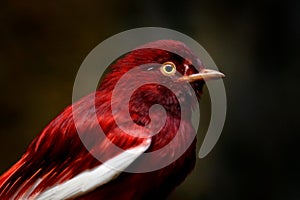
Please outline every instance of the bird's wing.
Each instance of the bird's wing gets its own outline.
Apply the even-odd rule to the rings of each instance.
[[[74,198],[89,192],[98,187],[107,183],[115,178],[147,150],[151,143],[151,138],[143,139],[143,141],[128,143],[126,150],[119,152],[114,152],[109,146],[105,148],[103,147],[108,145],[103,142],[93,149],[92,151],[103,151],[103,154],[111,158],[102,163],[94,158],[90,153],[75,155],[63,154],[61,155],[63,159],[70,160],[65,162],[60,159],[59,156],[54,154],[52,158],[47,158],[48,154],[56,149],[60,149],[60,145],[55,146],[55,143],[43,154],[45,158],[44,160],[38,159],[39,160],[29,158],[30,153],[27,152],[20,161],[13,166],[8,172],[3,175],[3,179],[6,179],[1,186],[1,181],[0,184],[0,199],[29,199],[46,200],[51,199],[56,200]],[[111,141],[122,140],[124,141],[124,136],[117,134],[111,134],[114,136],[109,136]],[[64,148],[59,151],[64,151]],[[83,148],[78,146],[77,146],[77,148]]]
[[[125,151],[111,159],[101,165],[90,170],[86,170],[73,178],[63,183],[50,188],[43,192],[39,194],[36,198],[36,200],[62,199],[67,199],[76,197],[84,194],[110,181],[115,178],[133,162],[138,157],[147,150],[150,144],[150,138],[144,143],[140,144],[140,145]]]
[[[74,105],[78,108],[69,107],[56,117],[35,139],[30,145],[25,153],[19,161],[0,177],[0,199],[30,199],[35,197],[41,199],[61,199],[75,197],[87,192],[108,182],[121,173],[118,169],[122,170],[126,168],[148,148],[151,142],[149,138],[132,137],[124,132],[113,123],[111,113],[108,109],[109,105],[101,104],[99,110],[98,119],[92,121],[90,111],[94,105],[94,98],[86,97]],[[98,139],[99,131],[94,128],[99,125],[104,128],[106,138]],[[73,115],[75,111],[81,119],[75,125]],[[88,138],[88,144],[83,145],[82,138]],[[111,148],[115,145],[119,147],[122,151]],[[93,155],[100,155],[101,161],[95,158]],[[131,129],[135,131],[143,132],[137,128]],[[83,131],[78,132],[79,128]],[[115,144],[109,146],[109,143]],[[88,146],[89,150],[85,147]]]

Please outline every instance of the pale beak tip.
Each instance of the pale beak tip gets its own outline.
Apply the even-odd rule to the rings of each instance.
[[[226,77],[225,74],[224,74],[220,72],[219,73],[220,77],[222,78]]]
[[[184,81],[193,82],[199,80],[207,80],[223,78],[225,77],[225,74],[222,73],[218,71],[214,70],[206,69],[204,69],[199,72],[199,73],[186,76],[184,76],[179,79],[180,81]]]

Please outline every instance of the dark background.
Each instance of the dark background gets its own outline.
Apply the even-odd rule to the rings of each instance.
[[[300,199],[299,144],[300,134],[298,122],[299,118],[299,53],[298,48],[300,24],[300,2],[295,0],[277,1],[266,0],[258,1],[218,1],[214,0],[208,1],[120,1],[42,1],[33,0],[29,1],[0,1],[0,85],[1,89],[0,110],[0,172],[2,173],[20,157],[29,143],[53,117],[71,102],[73,82],[80,64],[92,48],[110,36],[128,29],[146,26],[155,26],[169,28],[185,33],[199,42],[210,54],[218,66],[227,76],[224,80],[228,98],[228,110],[226,122],[221,138],[212,152],[202,160],[198,159],[196,169],[174,193],[169,199],[187,199],[215,200],[222,199],[234,200],[247,199],[258,199],[293,200]]]

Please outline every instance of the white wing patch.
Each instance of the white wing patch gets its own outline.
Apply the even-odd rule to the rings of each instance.
[[[143,153],[147,150],[151,143],[151,139],[149,139],[140,145],[125,151],[109,160],[101,165],[90,170],[86,170],[73,178],[61,184],[54,186],[35,196],[29,199],[42,200],[59,200],[77,197],[95,189],[96,188],[114,179],[125,169],[132,163]]]

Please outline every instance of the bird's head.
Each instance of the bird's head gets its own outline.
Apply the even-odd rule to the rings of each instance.
[[[161,40],[149,43],[137,48],[120,58],[110,66],[110,72],[107,74],[99,88],[101,90],[114,91],[118,88],[116,93],[117,97],[117,103],[126,102],[124,98],[130,94],[130,107],[131,117],[134,118],[135,113],[139,116],[144,114],[148,115],[149,109],[153,104],[159,104],[163,106],[167,112],[175,116],[184,109],[193,107],[195,102],[191,96],[200,97],[205,81],[211,79],[220,78],[225,75],[215,70],[205,69],[200,59],[196,57],[188,47],[181,42],[172,40]],[[138,122],[144,124],[148,122]]]

